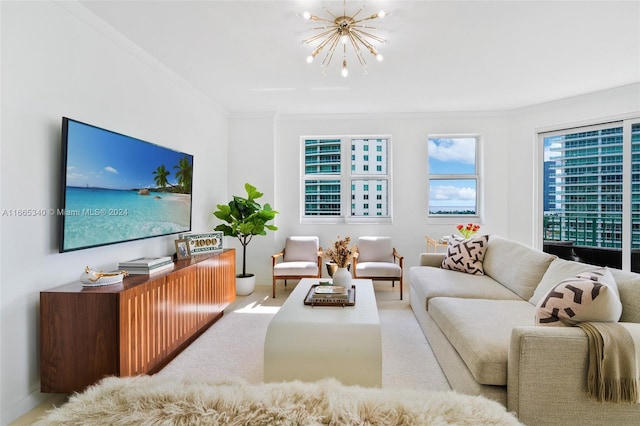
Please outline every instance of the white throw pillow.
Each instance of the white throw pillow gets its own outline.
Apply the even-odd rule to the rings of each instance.
[[[442,261],[441,268],[478,275],[484,275],[483,262],[487,247],[489,236],[485,235],[464,240],[449,239],[446,257]]]
[[[580,322],[590,321],[595,322],[617,322],[620,318],[622,311],[622,306],[615,281],[608,268],[603,268],[593,271],[584,272],[562,281],[552,288],[538,303],[536,309],[535,321],[536,325],[549,326],[572,326]]]

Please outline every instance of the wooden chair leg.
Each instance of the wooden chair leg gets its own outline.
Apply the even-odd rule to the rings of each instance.
[[[276,278],[274,275],[273,279],[273,283],[272,284],[273,288],[272,292],[273,290],[272,298],[275,298],[276,296]]]

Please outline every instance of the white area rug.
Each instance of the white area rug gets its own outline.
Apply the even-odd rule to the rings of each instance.
[[[269,322],[296,285],[289,283],[286,289],[279,283],[276,300],[271,297],[271,287],[258,286],[252,295],[239,297],[225,312],[223,317],[161,371],[158,375],[220,382],[262,383],[263,379],[264,341]],[[403,388],[429,390],[451,390],[413,313],[407,300],[399,300],[398,288],[393,289],[389,283],[381,282],[374,285],[381,323],[383,354],[383,388]]]
[[[197,381],[181,380],[164,375],[129,378],[108,378],[80,394],[36,424],[40,426],[67,425],[253,425],[381,425],[518,425],[517,420],[505,411],[503,406],[488,399],[449,392],[437,392],[355,387],[343,386],[331,378],[314,383],[290,382],[286,383],[213,385]]]

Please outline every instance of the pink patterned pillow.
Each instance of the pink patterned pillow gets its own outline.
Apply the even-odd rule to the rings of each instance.
[[[607,267],[593,271],[585,272],[564,280],[551,289],[538,303],[536,309],[535,324],[545,326],[571,326],[583,321],[608,322],[617,322],[620,318],[622,311],[622,307],[615,280]]]
[[[448,244],[446,257],[443,260],[441,266],[444,269],[454,270],[471,274],[484,275],[483,262],[487,247],[489,236],[485,235],[463,240],[450,239]]]

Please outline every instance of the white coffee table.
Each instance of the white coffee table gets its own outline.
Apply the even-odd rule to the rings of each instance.
[[[329,377],[334,377],[346,385],[358,385],[370,387],[380,387],[382,383],[382,362],[381,329],[372,281],[368,279],[352,280],[356,287],[356,306],[336,307],[304,305],[304,299],[312,284],[317,284],[319,279],[302,279],[271,321],[266,334],[264,353],[264,382],[273,382],[297,380],[310,382]]]

